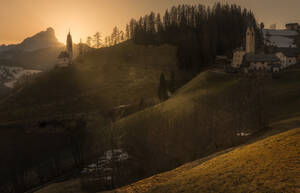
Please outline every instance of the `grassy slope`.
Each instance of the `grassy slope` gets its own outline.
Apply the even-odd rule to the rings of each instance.
[[[156,193],[179,192],[185,192],[189,193],[196,192],[256,192],[298,192],[300,189],[300,164],[299,160],[300,152],[300,128],[286,131],[287,128],[290,128],[289,124],[295,123],[296,119],[299,126],[300,116],[291,120],[285,120],[284,123],[276,123],[278,128],[265,134],[260,141],[237,147],[225,150],[193,162],[188,163],[176,169],[163,173],[159,174],[111,192],[129,193],[158,192]],[[84,193],[80,188],[80,182],[77,178],[67,181],[50,185],[36,192],[39,193],[61,193],[65,192]]]
[[[235,77],[231,75],[219,72],[207,71],[200,74],[180,89],[177,92],[172,98],[164,102],[153,107],[124,118],[117,123],[123,128],[128,128],[137,123],[135,122],[147,122],[151,123],[153,115],[159,115],[163,112],[168,114],[168,118],[172,118],[176,119],[188,115],[192,115],[195,109],[201,109],[201,104],[211,97],[217,94],[218,96],[226,95],[231,88],[239,84],[239,80]],[[266,105],[271,123],[275,121],[281,120],[300,115],[299,109],[300,107],[300,71],[288,71],[280,74],[280,79],[270,79],[266,81],[266,88],[265,92],[266,98]],[[153,124],[143,124],[146,126],[153,126]]]
[[[299,108],[300,106],[299,96],[300,86],[300,73],[296,71],[282,73],[279,79],[274,79],[268,82],[267,93],[268,98],[273,98],[269,102],[277,105],[268,105],[272,114],[271,127],[276,129],[270,131],[260,138],[261,139],[270,135],[274,136],[255,143],[250,145],[226,150],[184,165],[174,170],[154,176],[131,185],[117,190],[117,192],[229,192],[248,192],[252,191],[261,192],[296,192],[296,186],[299,190],[299,173],[300,163],[297,159],[300,155],[299,149],[300,129],[296,129],[277,135],[273,135],[292,128],[298,128],[300,124]],[[156,121],[152,118],[162,111],[171,113],[174,118],[193,112],[193,108],[204,95],[216,93],[221,94],[233,85],[238,84],[237,80],[229,75],[208,71],[201,74],[177,91],[176,95],[169,100],[163,103],[129,116],[119,121],[118,124],[125,128],[129,128],[133,125],[138,125],[143,122],[143,127],[147,127]],[[39,191],[39,193],[66,192],[66,190],[81,193],[79,180],[74,179],[69,181],[51,185]]]
[[[211,159],[205,158],[185,165],[172,171],[160,174],[138,182],[132,185],[120,189],[113,192],[155,192],[159,193],[176,192],[241,192],[300,192],[300,164],[299,160],[300,154],[300,128],[289,131],[273,136],[249,145],[239,147],[231,152],[220,155]]]
[[[89,111],[110,109],[119,105],[137,105],[142,97],[146,102],[155,103],[157,99],[157,89],[159,82],[160,73],[163,72],[168,76],[172,70],[177,71],[176,48],[171,46],[151,47],[138,46],[130,42],[125,43],[109,48],[103,48],[87,54],[82,60],[78,59],[75,63],[74,67],[66,69],[55,69],[49,72],[43,74],[35,81],[21,90],[11,97],[2,102],[0,110],[0,117],[3,122],[23,119],[45,117],[53,115],[68,113],[76,113]]]
[[[120,120],[118,123],[120,127],[125,128],[133,124],[134,125],[137,121],[146,123],[147,122],[153,122],[152,117],[156,115],[160,116],[161,112],[169,114],[169,119],[176,118],[193,113],[194,108],[197,103],[201,101],[201,97],[214,94],[220,93],[236,83],[236,80],[232,76],[221,73],[207,71],[202,73],[196,77],[184,86],[177,91],[173,97],[168,100],[153,107],[147,109],[143,111],[139,112]],[[146,127],[154,124],[143,124]]]

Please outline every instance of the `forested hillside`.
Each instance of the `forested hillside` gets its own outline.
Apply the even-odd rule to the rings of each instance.
[[[162,16],[158,13],[151,12],[138,20],[132,19],[126,29],[128,37],[138,44],[149,45],[158,45],[166,43],[178,46],[177,56],[182,69],[187,69],[199,72],[203,67],[214,63],[216,55],[225,55],[231,58],[232,54],[232,50],[243,45],[244,35],[249,24],[254,24],[257,35],[257,41],[259,46],[260,38],[260,32],[256,24],[256,20],[252,12],[246,9],[242,9],[241,6],[216,3],[213,7],[206,7],[202,5],[195,6],[189,5],[180,5],[176,7],[175,6],[165,12]]]

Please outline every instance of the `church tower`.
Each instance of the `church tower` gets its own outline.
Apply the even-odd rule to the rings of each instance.
[[[66,46],[69,57],[70,64],[72,62],[73,56],[73,48],[72,37],[70,33],[70,30],[67,37],[67,39]]]
[[[253,25],[249,25],[247,29],[246,36],[246,53],[250,53],[254,54],[255,52],[255,31]]]

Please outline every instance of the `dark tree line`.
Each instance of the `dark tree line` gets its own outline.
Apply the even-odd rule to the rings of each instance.
[[[178,47],[178,57],[181,69],[192,70],[198,70],[206,65],[214,63],[215,57],[217,55],[224,55],[231,56],[232,50],[243,45],[245,33],[249,22],[254,23],[258,32],[258,29],[253,13],[236,5],[222,4],[218,3],[211,7],[206,7],[202,5],[193,6],[189,5],[181,5],[172,7],[170,10],[166,10],[165,14],[162,16],[153,12],[140,18],[139,20],[132,19],[126,27],[126,38],[131,39],[136,43],[146,45],[158,45],[168,43]]]

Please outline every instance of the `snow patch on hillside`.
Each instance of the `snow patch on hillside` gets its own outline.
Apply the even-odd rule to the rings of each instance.
[[[22,78],[26,76],[26,77],[29,76],[42,72],[38,70],[36,70],[24,69],[20,67],[6,66],[0,66],[0,84],[1,84],[9,88],[14,88],[15,83]]]

